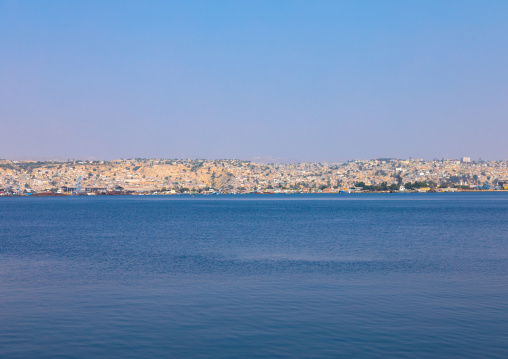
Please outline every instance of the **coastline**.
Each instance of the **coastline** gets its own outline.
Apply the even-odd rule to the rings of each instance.
[[[255,195],[263,195],[262,197],[270,195],[302,195],[306,196],[311,195],[347,195],[370,194],[434,194],[467,193],[476,193],[480,194],[485,193],[503,193],[508,192],[508,190],[501,189],[497,190],[470,190],[456,189],[458,190],[438,191],[362,191],[340,192],[248,192],[244,193],[232,192],[210,193],[162,193],[158,192],[148,193],[108,193],[80,194],[48,193],[47,192],[27,194],[0,194],[0,198],[3,197],[77,197],[100,196],[100,197],[109,196],[190,196],[208,197],[230,195],[240,196]]]

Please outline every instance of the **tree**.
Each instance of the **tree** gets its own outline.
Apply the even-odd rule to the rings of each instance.
[[[459,183],[460,181],[460,177],[458,176],[450,176],[449,180],[451,181],[449,182],[455,183]]]
[[[400,174],[397,174],[396,178],[399,186],[401,186],[403,181],[403,180]]]

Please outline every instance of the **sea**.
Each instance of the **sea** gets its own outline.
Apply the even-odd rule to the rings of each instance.
[[[499,193],[345,194],[168,196],[0,197],[0,358],[508,358],[508,193]]]

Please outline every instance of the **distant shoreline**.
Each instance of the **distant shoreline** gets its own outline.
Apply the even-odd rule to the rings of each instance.
[[[422,194],[420,195],[431,194],[470,193],[503,193],[508,192],[508,190],[456,190],[454,191],[429,191],[425,192],[411,191],[361,191],[345,193],[340,193],[336,192],[330,193],[317,192],[307,193],[300,192],[290,193],[230,193],[205,194],[199,193],[177,194],[145,193],[130,193],[108,194],[92,194],[73,195],[58,193],[36,193],[29,195],[25,194],[17,195],[0,195],[0,198],[5,197],[13,198],[14,197],[92,197],[96,196],[101,197],[124,196],[145,196],[182,197],[192,197],[196,196],[203,197],[226,196],[249,196],[254,195],[257,197],[289,195],[348,195],[371,194]]]

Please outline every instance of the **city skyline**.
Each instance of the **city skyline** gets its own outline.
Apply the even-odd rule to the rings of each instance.
[[[464,157],[460,160],[442,160],[426,161],[419,159],[406,160],[394,159],[357,160],[334,164],[320,163],[274,163],[264,164],[241,160],[130,159],[111,161],[86,161],[40,162],[0,160],[0,195],[70,195],[78,193],[103,194],[189,194],[232,193],[236,194],[255,193],[319,193],[362,192],[366,191],[403,192],[409,191],[424,192],[474,191],[483,190],[508,190],[508,161],[471,161],[471,157]]]
[[[468,154],[466,156],[462,155],[457,157],[443,156],[431,158],[413,157],[415,156],[403,157],[386,157],[380,156],[369,158],[326,159],[314,161],[303,161],[298,159],[269,157],[237,158],[233,157],[227,158],[208,158],[204,157],[194,158],[183,156],[183,155],[171,157],[145,157],[141,156],[131,157],[107,158],[87,157],[76,157],[64,156],[51,158],[34,156],[22,157],[0,158],[0,161],[29,162],[112,162],[117,161],[146,160],[150,161],[157,160],[196,161],[245,161],[262,164],[272,164],[317,163],[326,163],[333,164],[357,161],[391,160],[402,161],[414,160],[419,161],[440,161],[444,160],[451,161],[461,161],[465,158],[470,162],[479,162],[488,161],[499,162],[508,161],[505,159],[487,159],[479,157],[475,157]]]

